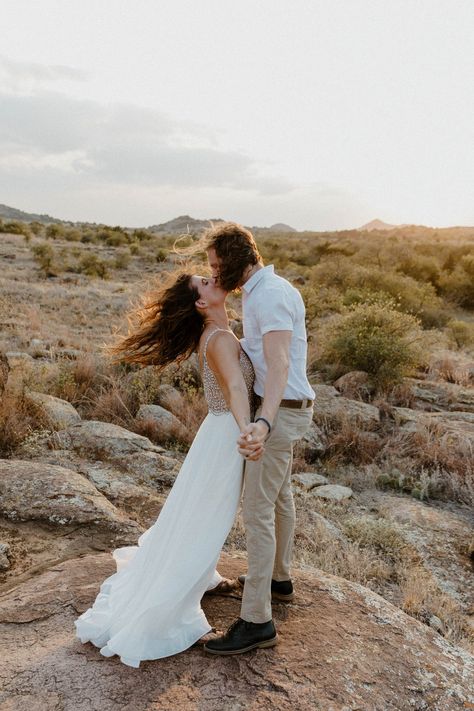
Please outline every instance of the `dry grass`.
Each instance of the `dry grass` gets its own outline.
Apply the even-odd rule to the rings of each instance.
[[[402,595],[401,607],[408,614],[428,624],[433,614],[441,620],[443,629],[441,631],[450,642],[457,644],[474,654],[474,635],[465,618],[458,604],[452,597],[441,591],[429,572],[421,566],[415,566],[405,571],[400,581],[400,588]]]
[[[16,390],[5,392],[0,400],[0,456],[6,458],[12,456],[15,452],[32,433],[47,428],[49,424],[38,408],[34,407],[31,403],[26,402],[22,391]]]

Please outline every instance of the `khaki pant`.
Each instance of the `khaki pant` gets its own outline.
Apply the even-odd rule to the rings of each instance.
[[[272,618],[271,601],[271,578],[278,581],[289,580],[295,524],[295,510],[291,485],[291,474],[294,443],[303,437],[311,425],[313,411],[312,407],[300,410],[280,407],[274,421],[271,434],[266,443],[266,449],[261,459],[255,462],[247,461],[245,465],[243,506],[242,510],[247,542],[248,568],[242,601],[241,616],[246,621],[257,623],[267,622]],[[256,416],[262,411],[259,407]]]

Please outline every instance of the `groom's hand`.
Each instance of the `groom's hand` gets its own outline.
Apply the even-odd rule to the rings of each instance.
[[[247,459],[254,461],[258,460],[262,455],[264,451],[264,442],[268,435],[268,428],[264,422],[260,421],[255,423],[250,423],[243,431],[237,443],[239,453]]]

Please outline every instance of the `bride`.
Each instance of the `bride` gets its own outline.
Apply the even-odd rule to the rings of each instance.
[[[156,365],[160,369],[173,362],[179,362],[198,351],[205,396],[209,411],[198,431],[156,522],[138,538],[138,545],[115,549],[112,553],[117,565],[117,572],[105,579],[93,605],[75,620],[76,635],[83,643],[91,641],[105,657],[118,655],[124,664],[138,668],[141,661],[161,658],[181,652],[196,643],[203,643],[213,637],[213,629],[207,620],[200,604],[203,594],[226,582],[216,570],[219,554],[234,521],[242,489],[244,460],[237,450],[237,439],[249,422],[254,372],[250,361],[230,328],[225,307],[226,292],[211,278],[180,272],[170,275],[168,282],[148,296],[140,313],[138,327],[112,350],[120,360],[143,365]],[[249,458],[258,459],[263,452],[262,448]]]

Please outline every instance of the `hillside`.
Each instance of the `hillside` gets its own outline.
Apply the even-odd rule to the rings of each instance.
[[[62,223],[63,221],[46,214],[29,213],[0,203],[0,218],[4,218],[8,220],[18,220],[26,222],[31,222],[35,221],[43,224],[54,223]]]

